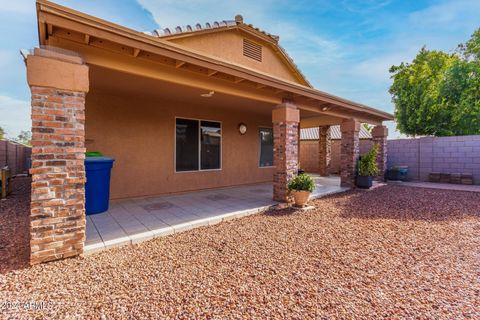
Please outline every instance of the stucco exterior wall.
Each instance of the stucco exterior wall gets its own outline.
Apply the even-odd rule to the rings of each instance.
[[[318,146],[319,142],[315,140],[303,140],[300,144],[300,167],[304,170],[308,172],[312,172],[316,173],[319,172],[319,165],[318,154],[319,150]],[[340,171],[340,152],[341,140],[332,140],[331,147],[331,173],[338,174]],[[370,150],[372,146],[372,141],[369,139],[360,139],[360,155],[362,155]]]
[[[110,95],[98,92],[90,92],[87,97],[86,106],[86,143],[87,151],[98,151],[115,159],[111,182],[111,199],[128,198],[238,185],[273,181],[273,168],[258,168],[259,156],[258,127],[272,127],[271,116],[243,112],[239,110],[211,108],[169,101],[162,101],[151,99],[142,99],[138,97]],[[175,117],[196,118],[222,122],[222,171],[185,172],[175,173],[174,161]],[[248,130],[245,135],[240,135],[237,128],[240,121],[247,124]]]
[[[298,79],[292,73],[292,72],[275,52],[268,46],[262,44],[262,63],[250,58],[243,56],[243,39],[246,38],[260,44],[257,39],[237,31],[231,31],[227,31],[174,39],[168,40],[176,43],[220,58],[224,60],[238,64],[267,73],[273,76],[294,82],[299,83]]]

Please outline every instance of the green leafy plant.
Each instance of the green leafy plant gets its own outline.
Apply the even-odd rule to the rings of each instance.
[[[312,177],[306,174],[299,174],[289,182],[288,187],[289,190],[302,191],[306,191],[311,192],[316,188],[315,183]]]
[[[378,144],[374,144],[372,148],[358,160],[358,175],[361,176],[375,176],[377,175],[379,170],[377,164],[376,160],[378,152],[379,147]]]

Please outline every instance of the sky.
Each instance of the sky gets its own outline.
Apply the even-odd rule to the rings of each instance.
[[[241,14],[246,22],[270,33],[280,36],[280,42],[312,84],[317,89],[393,113],[393,107],[388,89],[392,82],[388,71],[390,66],[411,61],[422,46],[435,50],[453,52],[459,43],[465,42],[480,24],[480,0],[320,0],[314,1],[292,0],[244,0],[240,1],[182,0],[56,0],[55,2],[122,25],[140,31],[150,31],[159,28],[234,19],[235,14]],[[0,47],[0,125],[11,138],[17,136],[21,130],[30,130],[30,94],[26,79],[26,69],[18,49],[30,49],[38,45],[35,4],[33,0],[3,1],[0,7],[0,31],[3,37]],[[387,124],[389,128],[389,138],[397,138],[402,136],[391,122]]]

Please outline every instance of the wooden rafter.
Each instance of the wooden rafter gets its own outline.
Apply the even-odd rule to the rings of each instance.
[[[184,61],[177,60],[175,64],[176,69],[177,68],[181,68],[184,64],[185,65],[186,62]]]
[[[137,48],[134,48],[133,51],[133,57],[137,57],[139,54],[141,50]]]
[[[207,75],[210,77],[218,73],[218,71],[214,70],[208,70]]]

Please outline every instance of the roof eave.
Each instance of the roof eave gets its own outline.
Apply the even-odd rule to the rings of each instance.
[[[148,46],[152,46],[161,49],[162,54],[170,55],[174,59],[181,58],[189,63],[197,64],[201,66],[214,70],[220,68],[222,73],[228,70],[231,75],[243,77],[249,80],[293,94],[304,96],[304,97],[322,102],[326,101],[333,104],[337,104],[343,107],[352,109],[352,111],[363,112],[377,118],[382,121],[395,119],[392,114],[376,109],[326,93],[316,89],[281,79],[250,69],[227,62],[186,48],[168,41],[127,28],[77,11],[45,0],[37,0],[37,15],[39,31],[40,44],[45,44],[45,36],[46,32],[42,32],[43,24],[40,20],[47,17],[48,14],[68,19],[87,28],[95,28],[114,35],[116,39],[125,38]]]

